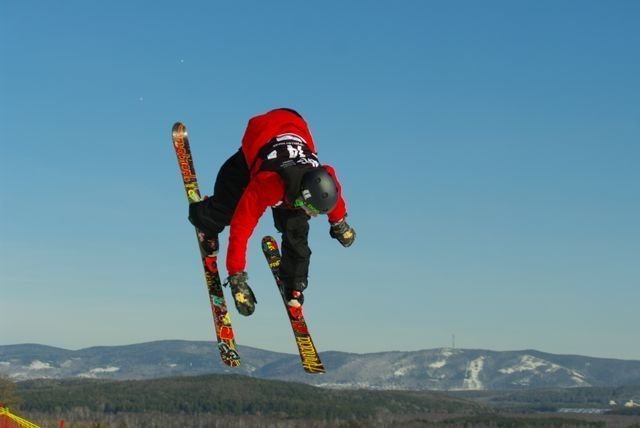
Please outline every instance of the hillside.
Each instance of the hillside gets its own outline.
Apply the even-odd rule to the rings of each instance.
[[[320,352],[328,373],[321,376],[308,376],[301,370],[298,356],[245,347],[238,347],[242,357],[242,366],[232,369],[222,365],[213,342],[173,341],[159,341],[125,346],[95,347],[74,351],[39,345],[0,345],[0,373],[16,381],[43,378],[66,379],[70,378],[127,380],[228,373],[245,375],[257,378],[286,380],[333,388],[354,388],[400,390],[491,390],[549,388],[600,387],[618,387],[626,385],[640,385],[640,361],[620,360],[568,355],[554,355],[533,350],[517,351],[501,351],[451,349],[447,348],[407,352],[387,352],[364,354],[336,352]]]

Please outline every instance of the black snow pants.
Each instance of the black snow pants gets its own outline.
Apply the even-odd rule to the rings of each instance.
[[[301,209],[274,208],[272,210],[276,229],[282,234],[282,260],[279,271],[279,276],[287,288],[302,291],[308,286],[308,274],[310,259],[312,252],[308,244],[309,222],[310,217]]]
[[[250,179],[248,167],[243,153],[240,149],[226,161],[219,170],[214,186],[214,194],[201,203],[194,206],[197,210],[190,210],[190,218],[195,225],[206,234],[216,236],[227,226],[229,225],[236,207]]]

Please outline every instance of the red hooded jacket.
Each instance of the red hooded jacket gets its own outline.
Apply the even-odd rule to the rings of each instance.
[[[245,270],[247,244],[259,220],[267,208],[277,206],[284,202],[286,189],[284,181],[276,171],[260,171],[261,160],[258,156],[259,150],[277,136],[285,134],[293,134],[304,140],[312,152],[316,153],[314,142],[305,120],[294,112],[286,109],[277,109],[255,117],[249,120],[242,142],[242,149],[250,170],[250,180],[237,206],[231,221],[229,243],[226,262],[228,274],[232,275]],[[346,214],[346,206],[335,171],[331,166],[322,165],[336,181],[339,193],[339,198],[336,207],[328,215],[329,222],[335,222],[344,218]]]

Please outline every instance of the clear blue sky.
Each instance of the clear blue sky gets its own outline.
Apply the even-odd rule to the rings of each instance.
[[[210,193],[219,165],[238,148],[248,117],[275,107],[291,106],[305,115],[314,134],[321,160],[338,168],[358,242],[346,250],[330,239],[325,218],[312,221],[313,256],[306,314],[319,349],[358,352],[422,349],[449,346],[454,333],[457,347],[508,350],[533,348],[549,352],[640,359],[640,81],[640,4],[636,1],[512,1],[144,2],[4,1],[0,6],[0,119],[2,129],[0,185],[0,344],[35,342],[74,349],[95,345],[125,344],[161,339],[214,340],[210,309],[170,137],[171,124],[179,119],[189,126],[196,167],[204,193]],[[248,273],[260,303],[251,319],[231,313],[239,344],[293,353],[296,349],[279,298],[259,248],[260,237],[275,230],[267,213],[250,244]]]

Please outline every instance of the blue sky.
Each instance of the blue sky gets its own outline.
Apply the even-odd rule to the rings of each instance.
[[[502,350],[528,349],[640,360],[640,226],[640,57],[640,4],[634,1],[545,1],[257,2],[55,2],[23,1],[0,4],[0,120],[3,132],[0,204],[0,344],[35,342],[70,348],[170,339],[214,340],[211,316],[196,246],[170,138],[171,125],[179,119],[189,126],[196,167],[204,193],[210,193],[219,165],[238,148],[248,118],[280,105],[296,108],[308,119],[322,160],[338,169],[358,241],[347,250],[329,238],[326,219],[313,219],[310,237],[314,254],[305,311],[319,349],[364,352],[448,347],[454,334],[457,347]],[[262,235],[276,233],[267,213],[250,244],[248,272],[259,301],[255,315],[246,319],[231,310],[239,344],[295,353],[291,331],[258,244]]]

